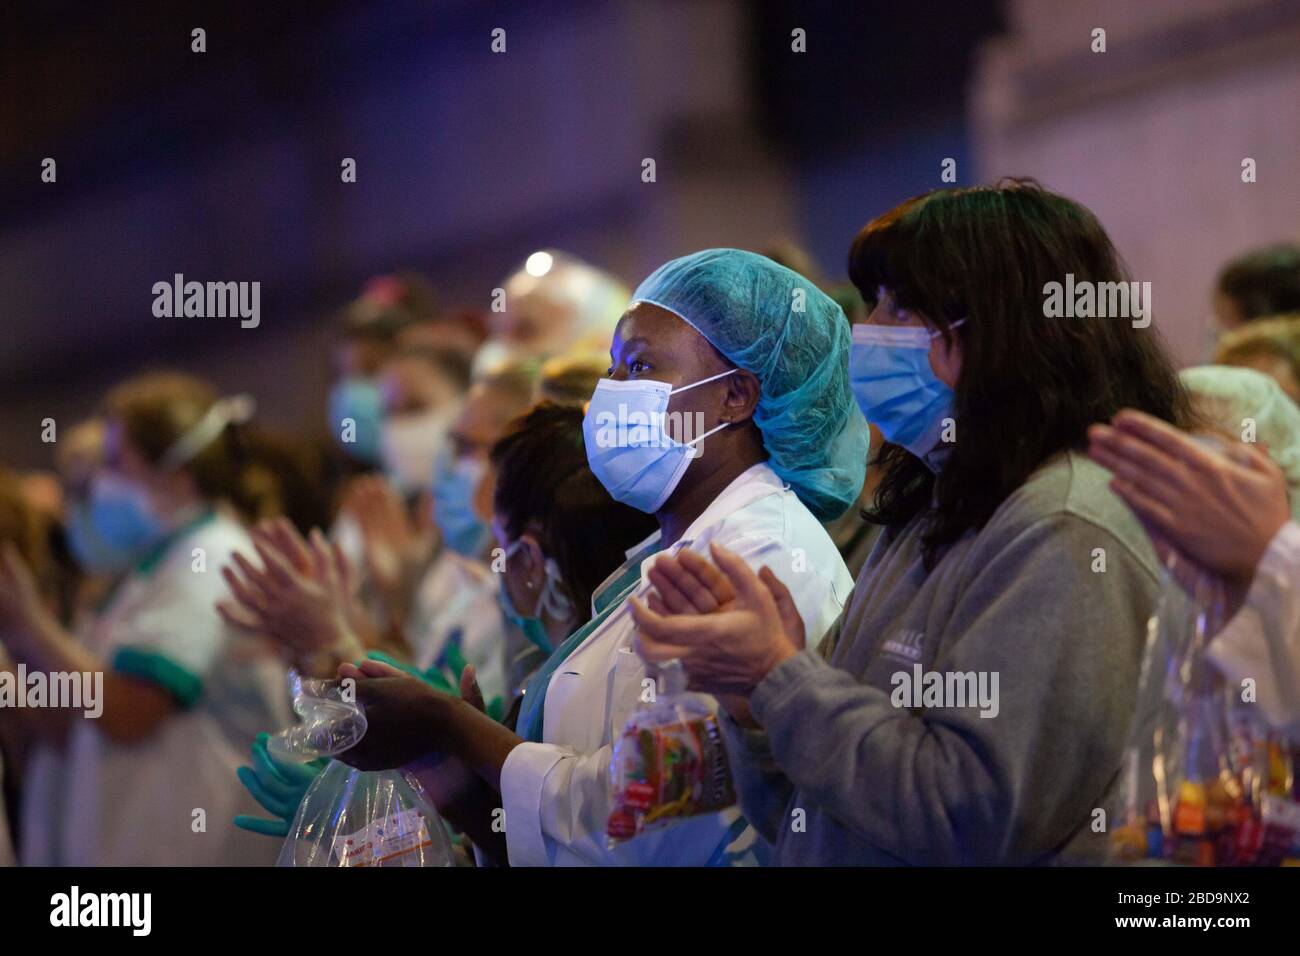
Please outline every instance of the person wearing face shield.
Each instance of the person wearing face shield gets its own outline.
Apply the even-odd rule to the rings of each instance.
[[[257,510],[242,479],[237,427],[251,415],[251,398],[218,399],[206,384],[182,374],[158,373],[129,380],[111,391],[104,402],[104,458],[90,489],[94,530],[109,551],[136,559],[79,641],[40,604],[30,568],[12,549],[0,556],[0,624],[9,653],[30,672],[103,675],[85,709],[44,709],[45,763],[28,776],[24,804],[22,852],[25,863],[52,865],[270,865],[274,848],[222,825],[195,826],[197,807],[213,822],[254,807],[233,778],[235,767],[259,730],[290,720],[282,663],[260,644],[233,631],[220,620],[213,605],[223,590],[219,567],[249,540],[240,518]]]
[[[848,375],[849,326],[837,305],[805,279],[762,256],[734,249],[713,249],[670,261],[641,284],[613,334],[610,375],[599,383],[584,417],[584,447],[590,469],[614,500],[655,517],[658,530],[630,551],[626,561],[593,593],[592,619],[562,642],[527,687],[515,732],[486,720],[474,707],[371,669],[341,668],[340,673],[358,678],[358,698],[366,702],[409,691],[420,703],[388,710],[393,726],[372,726],[365,740],[339,758],[364,768],[404,764],[430,753],[451,753],[499,791],[507,820],[505,852],[511,865],[726,865],[761,861],[762,848],[736,808],[694,818],[611,848],[605,838],[611,744],[639,703],[646,667],[633,650],[634,627],[627,598],[661,591],[652,556],[728,544],[756,567],[766,566],[789,583],[800,614],[814,630],[829,628],[847,599],[852,580],[821,522],[838,517],[857,497],[865,474],[867,427],[853,404]]]

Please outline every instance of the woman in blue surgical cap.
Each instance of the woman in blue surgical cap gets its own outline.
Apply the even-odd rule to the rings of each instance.
[[[599,383],[587,410],[584,431],[590,467],[614,498],[656,516],[660,530],[639,545],[593,597],[593,620],[560,645],[528,688],[515,733],[492,723],[467,704],[391,675],[372,663],[340,672],[359,678],[358,693],[370,712],[388,718],[342,759],[363,767],[398,766],[431,752],[452,753],[499,789],[508,825],[504,837],[511,865],[653,864],[698,865],[749,862],[758,859],[755,835],[736,809],[696,817],[609,849],[605,833],[611,743],[640,701],[647,669],[632,647],[634,628],[626,599],[632,594],[672,603],[650,559],[657,554],[707,550],[712,543],[726,544],[751,565],[784,580],[807,627],[821,631],[837,618],[853,583],[821,522],[835,518],[856,499],[865,474],[867,428],[853,401],[848,379],[849,324],[838,306],[803,277],[754,253],[718,248],[670,261],[641,284],[613,334],[609,375]]]

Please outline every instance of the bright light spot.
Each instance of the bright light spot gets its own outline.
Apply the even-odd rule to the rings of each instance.
[[[542,277],[550,271],[553,265],[553,257],[549,252],[539,251],[529,256],[525,264],[525,271],[530,275],[536,277]]]

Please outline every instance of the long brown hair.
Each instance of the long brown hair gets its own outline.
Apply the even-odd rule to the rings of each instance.
[[[1086,208],[1027,179],[983,187],[933,191],[912,198],[867,224],[855,239],[849,257],[849,275],[868,303],[875,303],[880,286],[890,290],[901,308],[926,315],[946,337],[957,337],[962,347],[962,367],[953,398],[957,436],[938,476],[905,449],[886,443],[874,460],[883,476],[866,519],[888,525],[904,522],[935,502],[923,539],[927,567],[933,567],[943,548],[971,529],[981,529],[1001,503],[1053,454],[1086,446],[1086,428],[1125,407],[1137,408],[1185,428],[1195,422],[1187,395],[1155,327],[1137,328],[1126,318],[1047,318],[1044,314],[1045,285],[1073,275],[1076,283],[1126,281],[1126,269],[1100,222]],[[950,326],[962,317],[968,320],[957,330]]]

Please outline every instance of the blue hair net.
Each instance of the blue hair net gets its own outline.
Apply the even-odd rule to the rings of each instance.
[[[820,521],[829,521],[841,515],[856,499],[863,485],[869,444],[869,429],[851,394],[847,366],[851,335],[850,324],[838,304],[805,278],[761,255],[736,249],[710,249],[670,261],[654,271],[635,291],[632,298],[664,308],[685,320],[733,364],[754,374],[761,384],[761,396],[754,415],[772,467]]]
[[[1195,397],[1198,410],[1230,435],[1241,435],[1246,420],[1250,420],[1255,428],[1252,439],[1259,443],[1282,470],[1288,487],[1293,519],[1300,520],[1300,409],[1281,389],[1274,379],[1253,369],[1216,365],[1190,367],[1179,372],[1182,383]]]

